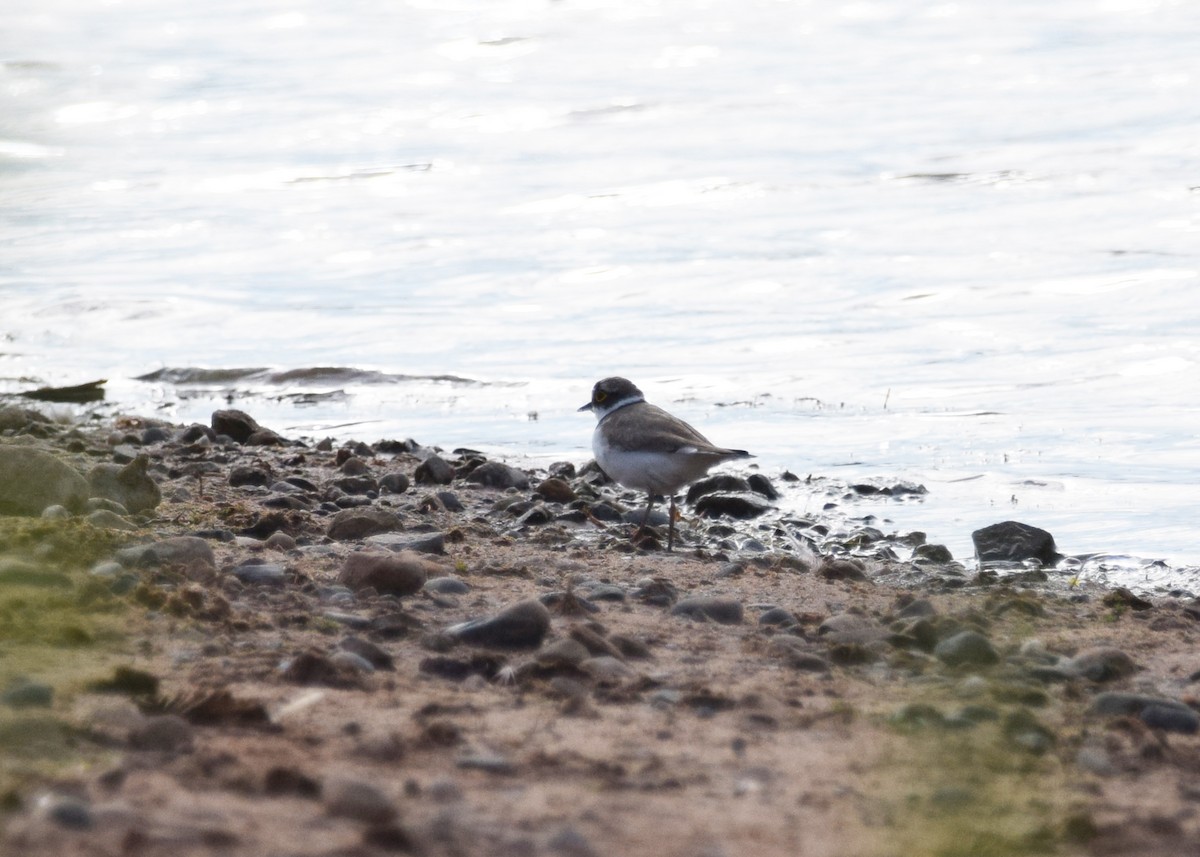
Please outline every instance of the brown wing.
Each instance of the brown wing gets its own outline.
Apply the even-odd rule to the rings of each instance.
[[[693,427],[656,406],[644,401],[617,409],[603,420],[611,426],[609,437],[611,445],[627,449],[633,447],[644,451],[674,453],[686,447],[694,447],[699,453],[726,456],[749,455],[741,450],[734,450],[717,447]],[[635,420],[644,426],[653,426],[653,432],[638,431],[629,423]],[[631,438],[628,443],[621,443],[621,437]]]

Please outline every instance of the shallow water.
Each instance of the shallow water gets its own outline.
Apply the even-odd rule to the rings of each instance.
[[[588,458],[591,418],[574,412],[598,377],[623,373],[719,443],[752,449],[765,472],[911,479],[930,489],[923,504],[881,505],[876,514],[969,557],[971,529],[1011,517],[1051,530],[1063,551],[1167,560],[1165,585],[1191,585],[1200,561],[1200,410],[1196,405],[1200,203],[1200,7],[1182,2],[942,3],[672,2],[228,3],[54,1],[0,11],[0,392],[108,378],[109,398],[129,411],[199,421],[230,398],[271,427],[302,435],[369,438],[397,436],[542,460]],[[215,377],[147,374],[196,369],[261,369]],[[346,367],[346,373],[277,376],[313,367]]]

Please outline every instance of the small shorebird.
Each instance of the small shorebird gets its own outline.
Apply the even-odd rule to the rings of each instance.
[[[649,496],[647,509],[635,534],[644,532],[656,495],[666,495],[670,500],[669,528],[667,550],[672,551],[676,513],[675,492],[706,474],[710,468],[725,461],[752,456],[747,451],[717,447],[690,425],[656,406],[646,402],[642,392],[629,380],[619,377],[608,377],[595,384],[590,402],[578,411],[592,411],[598,418],[592,441],[594,456],[599,466],[610,478],[629,488],[646,492]]]

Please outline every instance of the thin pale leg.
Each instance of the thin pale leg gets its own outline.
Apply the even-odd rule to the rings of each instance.
[[[674,494],[670,496],[668,540],[667,551],[671,552],[673,548],[675,522],[677,511]]]
[[[645,532],[647,523],[654,503],[654,494],[648,494],[648,505],[640,523],[635,531],[634,535],[635,539],[639,535]]]

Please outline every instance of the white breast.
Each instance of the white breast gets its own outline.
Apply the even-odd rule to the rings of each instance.
[[[685,485],[701,477],[716,462],[711,457],[699,455],[694,449],[668,453],[634,451],[611,447],[605,441],[602,432],[596,430],[593,436],[593,450],[597,463],[609,477],[626,487],[652,494],[670,495],[676,492]]]

